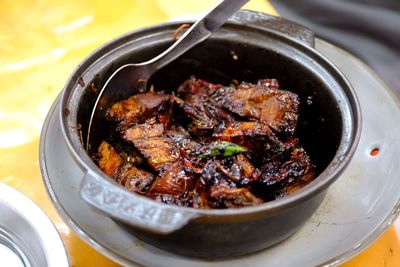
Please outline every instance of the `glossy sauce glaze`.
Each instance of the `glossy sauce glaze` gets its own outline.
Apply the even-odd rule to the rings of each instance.
[[[288,195],[313,180],[315,176],[314,167],[295,134],[298,120],[299,99],[298,95],[280,88],[278,79],[261,79],[255,84],[243,82],[239,84],[235,81],[227,87],[191,77],[171,93],[150,91],[137,94],[129,98],[113,104],[108,111],[106,116],[109,126],[109,140],[105,140],[100,144],[95,160],[103,171],[130,191],[144,195],[161,202],[202,209],[219,208],[233,208],[256,205]]]

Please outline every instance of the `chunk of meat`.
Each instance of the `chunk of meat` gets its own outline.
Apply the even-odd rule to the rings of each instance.
[[[271,161],[264,165],[262,169],[262,177],[260,181],[267,186],[271,186],[276,189],[284,190],[296,187],[296,185],[305,184],[309,183],[315,177],[314,168],[308,156],[302,148],[296,147],[291,151],[290,159],[281,164],[279,161]]]
[[[150,117],[154,115],[154,112],[160,112],[163,110],[167,109],[168,104],[171,96],[160,93],[148,92],[147,93],[139,94],[131,97],[125,100],[120,101],[112,105],[107,114],[107,120],[115,122],[118,124],[119,130],[123,131],[136,123],[140,123],[144,121]]]
[[[273,135],[273,134],[269,127],[263,123],[255,122],[240,122],[236,121],[234,122],[226,123],[217,131],[213,134],[213,138],[214,137],[221,140],[230,141],[237,139],[242,140],[248,138],[267,137]]]
[[[251,182],[255,182],[259,180],[261,174],[259,170],[253,166],[247,158],[242,154],[240,154],[235,157],[230,157],[226,159],[219,161],[220,160],[215,160],[217,167],[227,178],[236,183],[243,185],[247,185]]]
[[[212,133],[215,127],[222,121],[230,121],[234,120],[234,116],[221,108],[212,103],[208,97],[200,94],[194,95],[187,98],[183,106],[184,116],[192,122],[189,125],[189,131],[194,134],[198,136],[206,136]]]
[[[204,191],[203,184],[202,186],[201,182],[197,181],[197,182],[194,189],[191,191],[189,191],[188,197],[190,201],[191,207],[196,208],[203,209],[207,209],[211,208],[208,202],[207,195]]]
[[[258,179],[259,175],[256,170],[250,167],[249,165],[245,167],[233,166],[230,165],[232,158],[221,161],[217,160],[209,160],[203,169],[200,181],[202,182],[206,194],[205,198],[207,199],[208,206],[212,208],[226,208],[248,206],[257,205],[263,202],[262,200],[252,194],[248,188],[238,188],[237,185],[242,183],[246,184],[249,179],[254,179],[254,181]],[[236,163],[247,160],[242,157],[238,157],[240,158]],[[244,164],[251,164],[249,161]]]
[[[244,207],[249,206],[253,206],[261,204],[264,202],[262,199],[258,198],[253,194],[246,188],[240,188],[234,187],[228,183],[223,179],[217,183],[213,185],[209,188],[209,204],[211,200],[211,206],[215,207],[232,208]]]
[[[132,165],[128,163],[122,166],[115,178],[118,182],[131,192],[135,192],[141,194],[146,194],[150,186],[156,177],[151,173]]]
[[[241,182],[243,184],[247,184],[247,180],[251,182],[255,182],[259,180],[261,174],[259,170],[253,166],[253,164],[249,161],[247,157],[242,154],[240,154],[236,156],[236,162],[231,165],[231,168],[235,168],[235,170],[238,169],[240,174],[240,177],[242,177]]]
[[[225,178],[225,175],[219,170],[215,160],[211,159],[207,161],[207,162],[203,168],[202,171],[200,178],[200,181],[204,188],[205,189],[215,184],[219,183],[220,180]],[[232,180],[231,183],[233,183]]]
[[[184,99],[184,103],[182,105],[184,116],[191,122],[189,125],[189,131],[198,136],[206,136],[211,133],[216,126],[222,121],[230,121],[235,119],[234,115],[226,110],[225,110],[212,101],[210,97],[215,91],[223,87],[217,84],[212,84],[203,80],[192,77],[183,83],[178,89],[179,96],[180,96]]]
[[[128,162],[124,162],[124,160],[111,145],[104,141],[103,141],[99,147],[99,152],[100,158],[98,163],[102,171],[122,185],[129,190],[135,192],[142,194],[145,194],[154,179],[154,175],[148,172],[138,168]]]
[[[256,85],[245,83],[240,84],[238,88],[226,87],[215,91],[211,99],[223,107],[241,116],[254,120],[258,120],[265,123],[275,131],[281,133],[285,133],[289,135],[293,135],[297,125],[298,113],[299,99],[297,95],[288,91],[283,90],[279,90],[279,86],[275,80],[259,80]]]
[[[122,159],[117,152],[110,144],[103,140],[98,149],[98,153],[100,158],[98,162],[98,164],[101,170],[107,175],[111,177],[117,172],[123,162]]]
[[[155,123],[154,120],[149,120],[145,123],[136,125],[130,128],[125,132],[124,139],[129,141],[133,143],[137,150],[146,158],[148,163],[154,170],[159,171],[164,165],[178,161],[180,156],[179,149],[176,147],[171,139],[164,136],[164,126],[161,124]]]
[[[245,147],[250,150],[257,151],[271,150],[275,151],[283,149],[283,145],[281,141],[277,138],[267,125],[257,122],[229,122],[225,124],[216,131],[213,135],[215,139],[227,141],[235,143]]]
[[[133,139],[132,141],[134,145],[147,160],[147,162],[154,170],[159,171],[164,165],[178,161],[180,157],[179,150],[175,147],[170,139],[165,137],[154,137],[150,138],[145,138]]]
[[[187,101],[183,106],[184,115],[190,122],[188,129],[190,132],[196,135],[206,135],[212,133],[213,129],[218,125],[218,119],[214,118],[210,111],[204,103],[206,102],[201,101],[191,101],[193,102]],[[201,98],[199,96],[195,98]]]
[[[170,99],[170,96],[162,93],[152,92],[146,92],[148,93],[144,93],[136,95],[135,96],[136,100],[146,109],[149,110],[153,110],[158,109]]]
[[[147,122],[143,124],[136,125],[130,128],[125,132],[124,139],[129,140],[127,141],[132,141],[136,139],[145,138],[159,137],[163,135],[164,131],[164,127],[163,124],[159,123],[149,123]]]
[[[120,101],[112,105],[107,114],[107,118],[111,121],[122,122],[120,123],[129,124],[138,121],[145,111],[145,107],[141,105],[139,101],[136,100],[136,96],[133,96],[125,100]]]
[[[281,190],[282,193],[283,191],[285,195],[289,195],[294,193],[300,190],[306,185],[308,184],[315,179],[315,173],[313,169],[309,169],[301,178],[301,179],[297,181],[297,182],[290,185],[289,185]]]
[[[163,203],[177,205],[177,206],[194,207],[192,208],[206,209],[210,208],[207,201],[205,194],[201,194],[195,193],[197,192],[193,190],[188,192],[187,195],[180,195],[158,194],[151,194],[147,196],[155,200]]]
[[[175,130],[169,130],[166,132],[166,136],[171,139],[176,146],[183,152],[187,155],[188,155],[200,149],[201,145],[197,142],[193,140],[187,132],[182,128],[183,129]]]
[[[223,86],[219,84],[215,84],[205,81],[206,80],[197,79],[193,76],[181,84],[177,90],[179,96],[185,99],[189,96],[198,95],[208,96],[217,90],[223,87]]]
[[[203,209],[207,209],[211,208],[208,203],[207,194],[204,192],[202,183],[198,180],[194,180],[194,186],[193,190],[189,190],[182,194],[178,195],[162,194],[149,194],[148,196],[158,201],[163,203],[196,208]]]
[[[177,162],[168,166],[167,166],[163,172],[156,180],[152,185],[149,191],[149,194],[158,194],[179,195],[183,194],[193,188],[193,179],[187,175],[181,163]]]

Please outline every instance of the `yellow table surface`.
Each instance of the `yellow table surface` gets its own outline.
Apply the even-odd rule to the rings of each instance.
[[[83,0],[78,1],[64,0],[0,0],[0,151],[0,180],[16,188],[32,199],[49,215],[63,238],[69,257],[71,265],[76,267],[91,266],[119,266],[94,250],[76,236],[62,221],[55,210],[46,193],[39,170],[38,157],[39,136],[42,124],[50,106],[76,65],[92,51],[108,40],[128,31],[145,26],[170,20],[177,17],[191,15],[208,10],[219,1],[213,0],[147,0],[129,0],[107,1]],[[368,249],[342,266],[400,266],[399,242],[395,231],[392,227]],[[263,0],[252,0],[244,8],[256,10],[271,14],[277,14],[273,7]]]

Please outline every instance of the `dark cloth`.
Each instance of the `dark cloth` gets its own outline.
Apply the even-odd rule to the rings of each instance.
[[[292,0],[272,0],[270,1],[283,17],[297,22],[312,29],[316,35],[341,47],[349,51],[363,60],[368,64],[400,95],[400,0],[302,0],[298,1]]]

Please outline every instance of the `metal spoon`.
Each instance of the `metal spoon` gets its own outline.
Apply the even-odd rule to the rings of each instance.
[[[99,112],[99,105],[101,98],[112,94],[114,88],[120,87],[124,88],[128,85],[137,85],[139,80],[141,86],[147,87],[147,82],[154,73],[173,61],[193,47],[208,38],[211,34],[219,29],[225,22],[228,19],[249,0],[224,0],[206,15],[201,19],[194,23],[184,34],[184,35],[166,50],[162,53],[150,60],[145,62],[128,64],[122,66],[110,76],[100,91],[93,108],[89,122],[86,143],[86,150],[89,151],[89,142],[93,120],[96,112]]]

